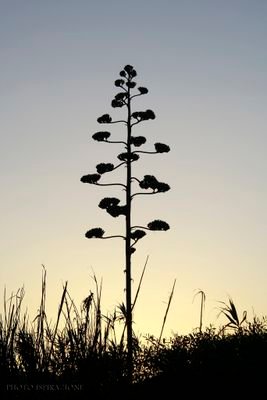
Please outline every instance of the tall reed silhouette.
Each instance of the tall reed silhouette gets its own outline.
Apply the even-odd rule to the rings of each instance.
[[[105,197],[99,202],[99,207],[104,210],[113,217],[123,216],[125,219],[125,235],[116,235],[104,236],[105,231],[99,227],[88,230],[85,236],[90,239],[93,238],[103,239],[114,238],[122,238],[125,242],[125,263],[126,285],[126,318],[127,340],[127,361],[129,378],[131,379],[133,367],[133,342],[132,319],[132,304],[131,281],[132,277],[131,264],[131,258],[136,249],[135,246],[139,240],[145,236],[147,231],[165,231],[169,229],[169,225],[164,221],[157,219],[150,222],[145,226],[133,225],[131,220],[132,210],[132,201],[137,196],[167,192],[171,188],[168,184],[157,180],[155,176],[151,175],[145,175],[141,179],[132,175],[132,164],[138,160],[141,154],[153,154],[166,153],[170,151],[170,147],[162,143],[154,143],[154,151],[134,150],[132,149],[142,147],[146,142],[145,136],[133,136],[132,131],[133,127],[145,121],[154,120],[155,116],[154,112],[150,109],[143,111],[136,111],[132,112],[132,103],[135,98],[142,96],[148,93],[148,89],[141,86],[136,89],[136,83],[134,79],[137,75],[136,70],[130,65],[126,65],[120,73],[120,79],[115,80],[115,86],[121,90],[116,94],[111,103],[112,108],[120,108],[125,107],[126,111],[126,115],[125,119],[113,121],[112,117],[108,114],[104,114],[97,119],[98,123],[103,124],[123,124],[126,128],[126,139],[122,140],[110,140],[111,133],[107,131],[101,131],[94,133],[92,137],[95,141],[116,144],[121,144],[125,146],[125,152],[120,153],[117,157],[120,162],[116,165],[102,162],[96,166],[97,173],[83,175],[80,182],[92,184],[99,186],[118,186],[122,187],[126,194],[125,203],[120,206],[120,199],[113,197]],[[101,183],[103,175],[123,166],[126,167],[126,179],[124,183]],[[132,188],[133,182],[143,190],[132,193]]]

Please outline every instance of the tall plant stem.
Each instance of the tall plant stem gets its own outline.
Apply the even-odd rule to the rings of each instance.
[[[160,334],[158,341],[158,346],[157,346],[159,349],[159,345],[160,345],[163,333],[166,321],[169,310],[173,296],[176,283],[176,279],[175,279],[172,287],[171,294],[170,294],[166,310],[164,317],[162,326]]]
[[[133,352],[132,317],[131,290],[131,156],[131,109],[130,88],[128,88],[128,96],[127,107],[128,111],[127,126],[127,151],[128,155],[127,160],[127,167],[126,190],[126,244],[125,248],[126,272],[126,315],[127,337],[127,361],[128,377],[130,382],[132,382],[133,364]]]

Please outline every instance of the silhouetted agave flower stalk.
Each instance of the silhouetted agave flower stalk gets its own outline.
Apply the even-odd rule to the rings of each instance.
[[[114,85],[120,89],[111,102],[112,108],[126,108],[126,116],[124,120],[113,120],[109,114],[104,114],[97,119],[98,123],[103,124],[112,124],[121,123],[126,126],[126,140],[110,140],[111,132],[104,131],[100,131],[93,134],[92,138],[96,141],[110,143],[123,144],[126,151],[118,154],[117,158],[122,162],[116,166],[111,163],[101,163],[96,166],[97,173],[85,175],[81,178],[81,182],[92,184],[99,186],[121,186],[126,194],[125,204],[120,205],[120,199],[113,197],[107,197],[102,199],[99,204],[100,208],[106,210],[107,213],[113,217],[123,216],[125,219],[125,235],[119,235],[105,236],[104,230],[99,227],[88,230],[85,236],[90,239],[93,238],[103,239],[114,238],[122,238],[125,242],[126,303],[126,308],[125,312],[126,318],[127,340],[128,370],[130,381],[132,376],[133,339],[132,326],[131,263],[131,256],[137,250],[133,246],[146,235],[145,230],[150,231],[165,231],[169,229],[169,225],[165,222],[157,219],[148,223],[146,227],[140,226],[132,226],[131,219],[131,210],[133,198],[138,195],[156,194],[166,192],[171,188],[167,183],[157,181],[157,178],[151,175],[145,175],[142,179],[132,176],[132,163],[138,161],[141,154],[151,154],[166,153],[170,151],[170,147],[162,143],[154,143],[155,151],[135,150],[133,151],[132,147],[142,147],[146,142],[145,136],[132,136],[132,128],[136,125],[142,122],[155,119],[155,114],[150,108],[143,111],[136,111],[132,112],[132,103],[134,98],[147,94],[149,89],[140,85],[133,93],[136,83],[133,79],[137,76],[136,70],[130,65],[126,65],[123,70],[119,72],[120,79],[115,80]],[[102,179],[102,175],[122,166],[126,166],[126,183],[99,183]],[[140,188],[144,191],[132,193],[132,185],[138,183]]]

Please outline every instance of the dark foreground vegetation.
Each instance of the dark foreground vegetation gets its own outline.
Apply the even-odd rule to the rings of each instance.
[[[169,340],[160,340],[154,337],[134,338],[134,380],[130,385],[127,379],[127,356],[124,333],[125,318],[123,305],[111,315],[101,315],[101,289],[96,282],[95,294],[91,293],[83,302],[80,308],[76,307],[67,290],[67,285],[64,286],[56,322],[52,327],[48,321],[45,309],[46,284],[44,272],[41,301],[37,316],[33,322],[29,322],[27,315],[22,313],[23,289],[4,301],[4,311],[0,321],[0,363],[1,399],[64,399],[115,398],[150,398],[170,394],[174,398],[187,398],[191,395],[196,395],[201,398],[219,398],[222,394],[231,399],[252,392],[255,398],[260,394],[266,395],[267,320],[254,317],[253,321],[239,320],[233,303],[222,310],[230,323],[220,329],[211,328],[200,329],[190,334],[181,336],[175,335]],[[121,336],[117,338],[117,327]]]

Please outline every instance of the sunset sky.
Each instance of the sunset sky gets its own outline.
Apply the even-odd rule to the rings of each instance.
[[[249,317],[267,315],[267,156],[266,110],[267,98],[267,2],[263,0],[97,0],[0,0],[0,43],[1,65],[0,83],[1,167],[0,294],[3,300],[4,286],[9,294],[24,285],[26,293],[24,304],[32,316],[36,316],[40,296],[42,264],[47,268],[47,313],[52,319],[56,313],[64,282],[68,281],[70,293],[78,305],[94,287],[92,275],[103,281],[103,312],[110,311],[124,300],[124,243],[119,239],[101,241],[85,239],[84,234],[88,229],[100,226],[109,234],[124,234],[124,218],[113,219],[97,206],[102,197],[124,196],[118,188],[101,188],[79,182],[82,175],[95,172],[95,165],[101,162],[116,162],[116,155],[122,151],[120,146],[94,142],[91,137],[97,130],[110,130],[114,139],[124,139],[124,127],[99,125],[95,119],[107,112],[115,118],[122,115],[123,110],[112,109],[110,103],[116,91],[113,82],[126,64],[132,64],[137,70],[137,84],[149,88],[148,95],[136,99],[134,110],[153,109],[157,118],[136,127],[133,134],[146,136],[147,142],[143,149],[150,150],[155,142],[163,142],[171,147],[171,153],[159,155],[145,155],[133,166],[135,176],[154,175],[171,186],[171,192],[154,196],[137,197],[134,203],[133,218],[134,225],[143,225],[154,219],[165,219],[172,228],[166,232],[152,232],[139,242],[133,261],[133,292],[136,288],[147,255],[149,260],[134,318],[136,333],[159,335],[173,280],[178,279],[164,333],[188,333],[199,325],[199,298],[192,299],[199,288],[207,295],[204,325],[225,323],[222,316],[217,320],[219,302],[232,296],[240,313],[247,309]],[[123,176],[114,172],[104,177],[107,182]]]

